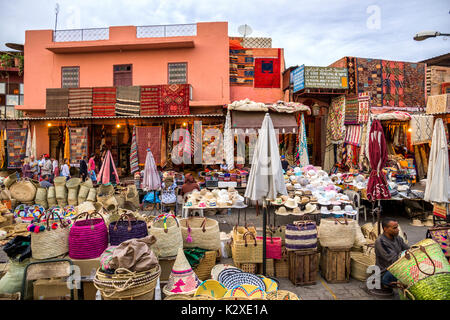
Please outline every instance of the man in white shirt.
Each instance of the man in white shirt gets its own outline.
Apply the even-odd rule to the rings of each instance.
[[[70,179],[70,170],[68,164],[68,160],[66,159],[64,159],[64,163],[62,167],[61,168],[61,175],[66,177],[67,180]]]
[[[41,172],[41,176],[46,175],[52,176],[53,168],[52,163],[48,154],[45,154],[44,157],[45,158],[44,162],[42,166]]]

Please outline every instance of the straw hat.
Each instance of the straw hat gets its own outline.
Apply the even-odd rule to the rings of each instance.
[[[243,209],[241,208],[246,208],[247,206],[244,202],[244,200],[242,200],[238,199],[233,206],[234,208]]]
[[[423,226],[430,227],[434,227],[434,223],[433,220],[429,220],[427,219],[423,224]]]
[[[418,219],[414,219],[413,218],[412,223],[409,224],[413,226],[417,226],[420,227],[424,225],[422,223],[421,220]]]
[[[205,188],[200,191],[199,192],[201,196],[205,196],[208,192],[209,191]]]
[[[310,198],[305,196],[304,195],[301,199],[300,203],[303,205],[304,205],[310,202]]]
[[[295,193],[295,195],[302,196],[304,195],[303,191],[299,190],[296,190]]]
[[[76,209],[77,213],[80,214],[86,212],[90,213],[96,211],[97,211],[96,207],[95,207],[93,202],[89,201],[85,201],[77,206]]]
[[[306,209],[301,211],[302,214],[306,214],[314,212],[317,208],[317,206],[315,205],[313,205],[309,203],[307,204],[306,204],[305,208]]]
[[[211,192],[207,192],[205,196],[204,194],[204,199],[207,200],[214,200],[215,202],[216,196]]]
[[[282,195],[281,197],[284,202],[288,200],[289,197],[285,195]]]
[[[294,207],[291,213],[293,215],[302,215],[302,212],[299,207],[295,207],[295,209]]]
[[[286,207],[282,206],[277,210],[274,212],[278,215],[286,216],[289,215],[288,210],[287,212]]]
[[[357,214],[357,210],[353,209],[353,206],[351,205],[346,205],[344,209],[344,213],[347,215],[351,215],[353,216]]]
[[[177,294],[182,294],[193,295],[196,291],[201,282],[193,270],[185,256],[182,248],[178,248],[178,253],[166,286],[164,286],[163,291],[166,296]]]
[[[282,198],[280,197],[278,197],[273,201],[270,202],[274,205],[282,205],[284,202]]]
[[[341,208],[340,206],[335,205],[334,207],[333,205],[332,213],[335,214],[342,214],[344,213]]]
[[[329,211],[327,206],[322,206],[320,210],[321,215],[322,214],[325,214],[328,215],[332,213]]]
[[[298,206],[298,203],[294,200],[296,199],[290,198],[283,204],[287,207],[291,209],[293,209]]]
[[[294,191],[295,189],[293,185],[289,184],[287,184],[286,187],[287,190],[290,191]]]
[[[301,203],[301,198],[299,196],[295,196],[294,198],[295,202],[300,203]]]

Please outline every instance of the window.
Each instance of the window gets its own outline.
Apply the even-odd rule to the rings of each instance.
[[[133,66],[130,64],[117,64],[119,65],[114,65],[114,87],[118,87],[123,86],[123,87],[132,86],[133,84]]]
[[[78,88],[79,86],[79,67],[62,67],[61,78],[61,87],[64,88]]]
[[[10,106],[19,105],[19,95],[6,95],[6,105]]]
[[[187,83],[187,63],[169,63],[168,66],[168,84],[180,84]]]
[[[0,83],[0,94],[6,94],[6,83]]]

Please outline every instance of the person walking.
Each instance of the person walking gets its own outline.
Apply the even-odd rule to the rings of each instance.
[[[64,159],[64,163],[61,168],[61,176],[62,176],[66,177],[66,181],[67,180],[71,178],[70,173],[70,171],[68,163],[68,159]]]
[[[80,176],[83,182],[86,178],[88,174],[87,158],[86,155],[83,155],[82,159],[80,161]]]
[[[29,163],[29,159],[27,158],[25,158],[23,162],[22,171],[22,177],[25,178],[33,178],[33,174]]]
[[[96,154],[92,153],[88,162],[88,172],[91,179],[94,183],[97,181],[96,176],[95,170],[96,168],[95,159],[95,155]]]

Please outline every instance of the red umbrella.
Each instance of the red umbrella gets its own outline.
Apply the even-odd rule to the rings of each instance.
[[[390,199],[391,197],[387,184],[387,182],[382,170],[386,164],[387,160],[387,151],[385,138],[381,124],[379,120],[373,120],[369,136],[369,157],[370,165],[372,169],[370,175],[367,188],[367,198],[371,201],[382,199]]]

